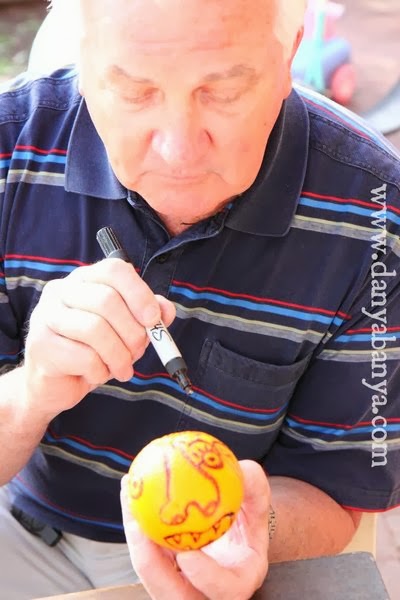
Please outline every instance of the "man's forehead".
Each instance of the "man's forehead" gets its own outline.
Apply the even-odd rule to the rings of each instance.
[[[259,74],[254,68],[244,64],[236,64],[229,68],[224,70],[205,73],[201,78],[204,83],[211,83],[216,81],[234,79],[245,79],[249,81],[256,80]],[[149,78],[134,75],[130,73],[122,67],[115,64],[113,64],[106,68],[105,73],[106,78],[111,82],[118,83],[153,84],[153,80]]]
[[[110,25],[123,22],[126,27],[130,26],[134,30],[151,37],[151,33],[162,25],[173,32],[174,26],[179,29],[180,24],[187,20],[192,22],[193,26],[197,27],[206,22],[211,29],[228,27],[237,21],[244,32],[251,23],[264,23],[267,29],[269,22],[273,22],[276,12],[276,5],[280,0],[229,0],[79,0],[82,13],[88,26],[98,19],[106,21]]]

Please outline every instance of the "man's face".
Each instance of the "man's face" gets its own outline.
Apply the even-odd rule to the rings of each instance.
[[[279,113],[283,99],[290,93],[290,62],[273,33],[276,6],[272,0],[94,0],[86,0],[82,3],[83,35],[81,49],[80,86],[95,126],[106,147],[110,162],[117,177],[124,186],[139,193],[175,233],[188,224],[215,213],[226,201],[249,188],[259,171],[267,140]]]

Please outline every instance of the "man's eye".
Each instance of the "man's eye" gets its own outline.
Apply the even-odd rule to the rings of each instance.
[[[156,93],[156,89],[148,89],[148,90],[137,92],[137,91],[127,94],[126,93],[121,96],[121,99],[126,103],[135,104],[139,104],[144,103],[152,99]]]
[[[209,102],[213,102],[221,104],[227,104],[232,103],[239,99],[243,92],[236,90],[223,90],[219,91],[213,90],[202,90],[201,94],[204,99]]]

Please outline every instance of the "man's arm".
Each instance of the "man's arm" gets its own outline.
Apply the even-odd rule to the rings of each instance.
[[[156,298],[150,289],[139,277],[132,266],[119,259],[108,259],[88,267],[79,267],[63,280],[53,280],[46,285],[39,301],[32,313],[25,345],[24,365],[0,377],[0,486],[10,480],[26,463],[39,443],[50,421],[62,412],[73,408],[91,391],[112,378],[127,382],[133,375],[133,364],[143,355],[148,343],[145,327],[150,327],[162,317],[168,326],[175,316],[175,308],[171,302],[161,297]]]
[[[305,482],[286,477],[272,476],[269,480],[271,488],[272,505],[276,514],[276,530],[269,548],[269,563],[308,558],[339,553],[351,540],[359,524],[362,513],[344,509],[325,493],[317,488]]]
[[[47,420],[44,415],[27,409],[28,404],[25,392],[25,378],[24,367],[19,367],[0,377],[0,487],[6,483],[26,464],[42,437],[47,426]]]

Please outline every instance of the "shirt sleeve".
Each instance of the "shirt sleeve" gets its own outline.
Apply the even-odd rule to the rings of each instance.
[[[6,245],[7,235],[7,224],[10,218],[9,211],[6,207],[5,197],[5,193],[7,177],[7,170],[9,161],[8,154],[2,153],[3,148],[0,144],[0,375],[5,372],[17,366],[22,356],[22,347],[20,329],[17,318],[10,299],[10,291],[15,288],[18,282],[8,279],[9,289],[7,289],[6,267],[7,259],[7,249]],[[6,158],[1,158],[3,154]]]
[[[344,507],[368,511],[386,510],[400,504],[400,267],[399,263],[400,247],[397,237],[389,254],[371,251],[371,269],[349,312],[349,320],[323,346],[311,363],[299,383],[292,398],[284,424],[278,438],[265,460],[265,467],[269,475],[283,475],[305,481],[322,490]]]
[[[0,259],[0,374],[2,374],[18,365],[23,354],[20,339],[17,322],[7,293],[5,281],[4,266],[4,261]]]

